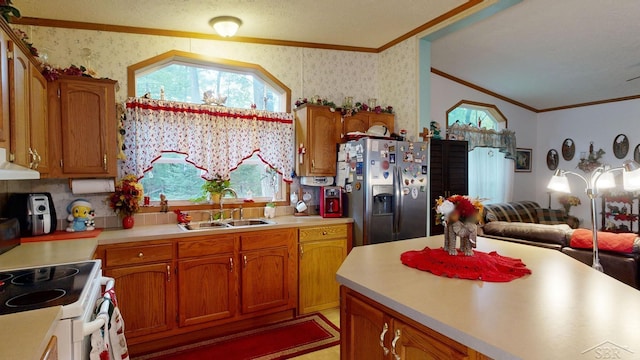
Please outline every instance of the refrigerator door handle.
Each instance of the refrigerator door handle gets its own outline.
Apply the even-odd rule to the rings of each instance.
[[[395,238],[400,231],[400,227],[402,200],[402,196],[401,175],[400,168],[396,166],[395,170],[394,189],[394,236]]]

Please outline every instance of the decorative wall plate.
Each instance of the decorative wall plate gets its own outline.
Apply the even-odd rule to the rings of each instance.
[[[613,144],[613,150],[614,154],[617,159],[622,159],[628,154],[629,148],[629,141],[625,134],[620,134],[615,137]]]
[[[554,149],[552,149],[548,151],[546,159],[548,169],[551,170],[556,170],[558,166],[559,162],[559,156],[558,152]]]
[[[640,163],[640,144],[636,146],[634,152],[634,160],[639,163]]]
[[[573,140],[569,138],[565,139],[562,145],[562,149],[561,149],[564,160],[568,161],[572,160],[575,154],[575,144]]]

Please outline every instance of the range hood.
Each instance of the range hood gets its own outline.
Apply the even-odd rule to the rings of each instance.
[[[6,149],[0,147],[0,180],[15,180],[36,179],[40,179],[40,174],[39,172],[7,161]]]

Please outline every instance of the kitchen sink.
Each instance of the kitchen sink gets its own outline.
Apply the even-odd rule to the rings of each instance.
[[[259,219],[248,219],[244,220],[232,220],[228,222],[228,225],[234,227],[251,226],[276,224],[274,223],[276,222]]]
[[[194,222],[189,224],[183,225],[185,224],[179,224],[179,227],[184,230],[190,231],[197,230],[209,230],[219,228],[226,228],[230,226],[226,223],[222,222]]]
[[[225,221],[203,222],[193,222],[187,225],[181,224],[178,225],[182,230],[187,231],[191,231],[221,229],[233,227],[246,227],[262,225],[270,225],[276,223],[273,221],[269,221],[261,219],[245,219],[241,220],[229,220]]]

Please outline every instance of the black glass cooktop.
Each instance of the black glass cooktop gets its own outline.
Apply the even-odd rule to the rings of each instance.
[[[95,262],[81,262],[83,263],[66,264],[28,269],[0,271],[0,315],[54,306],[71,304],[79,300],[81,294],[92,272]]]

